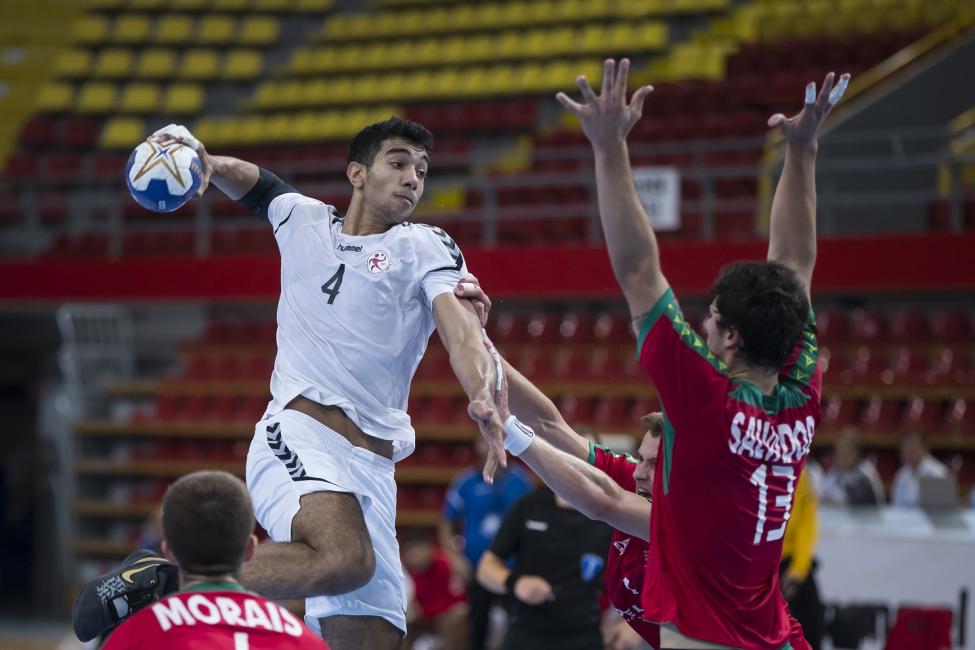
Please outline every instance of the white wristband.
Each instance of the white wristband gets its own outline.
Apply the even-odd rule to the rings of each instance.
[[[514,456],[519,456],[531,445],[534,440],[535,432],[529,427],[518,420],[514,415],[510,415],[507,419],[504,424],[506,435],[504,443],[504,447],[508,452]]]

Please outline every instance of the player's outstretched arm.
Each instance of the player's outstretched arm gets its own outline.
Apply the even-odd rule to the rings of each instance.
[[[634,316],[648,312],[669,287],[661,270],[658,246],[648,218],[640,202],[632,176],[626,140],[628,133],[641,116],[644,99],[652,90],[652,86],[644,86],[635,91],[630,102],[626,102],[629,59],[622,59],[618,64],[610,58],[605,63],[601,93],[598,98],[583,75],[577,81],[585,103],[579,104],[561,92],[556,97],[561,104],[580,118],[583,131],[592,144],[595,160],[599,212],[613,270]]]
[[[470,401],[469,409],[473,418],[475,410],[485,423],[479,427],[488,445],[488,456],[484,470],[484,479],[491,484],[498,465],[506,467],[506,458],[503,447],[503,425],[495,404],[495,394],[498,389],[501,377],[500,356],[496,360],[485,344],[486,340],[474,305],[468,300],[461,301],[452,293],[443,293],[433,300],[433,315],[439,335],[448,353],[452,368]]]
[[[214,156],[208,153],[205,147],[186,127],[176,124],[171,124],[156,131],[147,139],[164,146],[176,142],[181,143],[195,150],[201,162],[202,168],[201,184],[196,196],[202,196],[211,182],[231,199],[238,200],[247,194],[258,182],[260,175],[260,168],[252,163],[226,156]]]
[[[806,85],[804,108],[791,119],[780,113],[769,118],[768,125],[778,129],[786,141],[786,151],[783,169],[772,201],[768,259],[783,264],[796,272],[802,282],[809,298],[817,250],[816,237],[816,201],[815,168],[818,149],[818,136],[820,128],[830,111],[841,99],[851,78],[849,74],[842,74],[834,86],[835,73],[829,72],[817,96],[815,81]]]
[[[629,492],[623,489],[605,473],[581,459],[558,450],[544,440],[536,438],[519,456],[552,490],[588,518],[605,522],[616,529],[648,541],[651,506],[649,501],[633,492]]]

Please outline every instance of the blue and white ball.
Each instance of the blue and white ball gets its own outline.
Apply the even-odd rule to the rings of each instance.
[[[135,148],[126,166],[126,182],[131,195],[141,205],[150,210],[163,213],[175,211],[186,203],[201,186],[202,168],[198,155],[193,149],[181,143],[172,143],[164,145],[154,142],[143,142]]]

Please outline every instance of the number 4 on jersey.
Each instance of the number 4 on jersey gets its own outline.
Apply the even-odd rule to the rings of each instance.
[[[321,288],[321,291],[329,296],[327,304],[331,305],[339,293],[340,288],[344,277],[345,264],[343,262],[339,267],[335,274],[324,283]]]

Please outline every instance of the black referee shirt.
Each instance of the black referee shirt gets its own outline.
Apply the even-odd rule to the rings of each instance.
[[[573,509],[559,507],[552,492],[548,488],[540,487],[518,499],[505,516],[489,550],[503,560],[514,558],[513,571],[519,575],[534,575],[545,579],[553,588],[554,600],[534,606],[523,603],[511,594],[509,601],[510,626],[503,648],[507,650],[522,648],[601,648],[599,596],[603,587],[603,569],[612,531],[608,525],[590,520]]]

